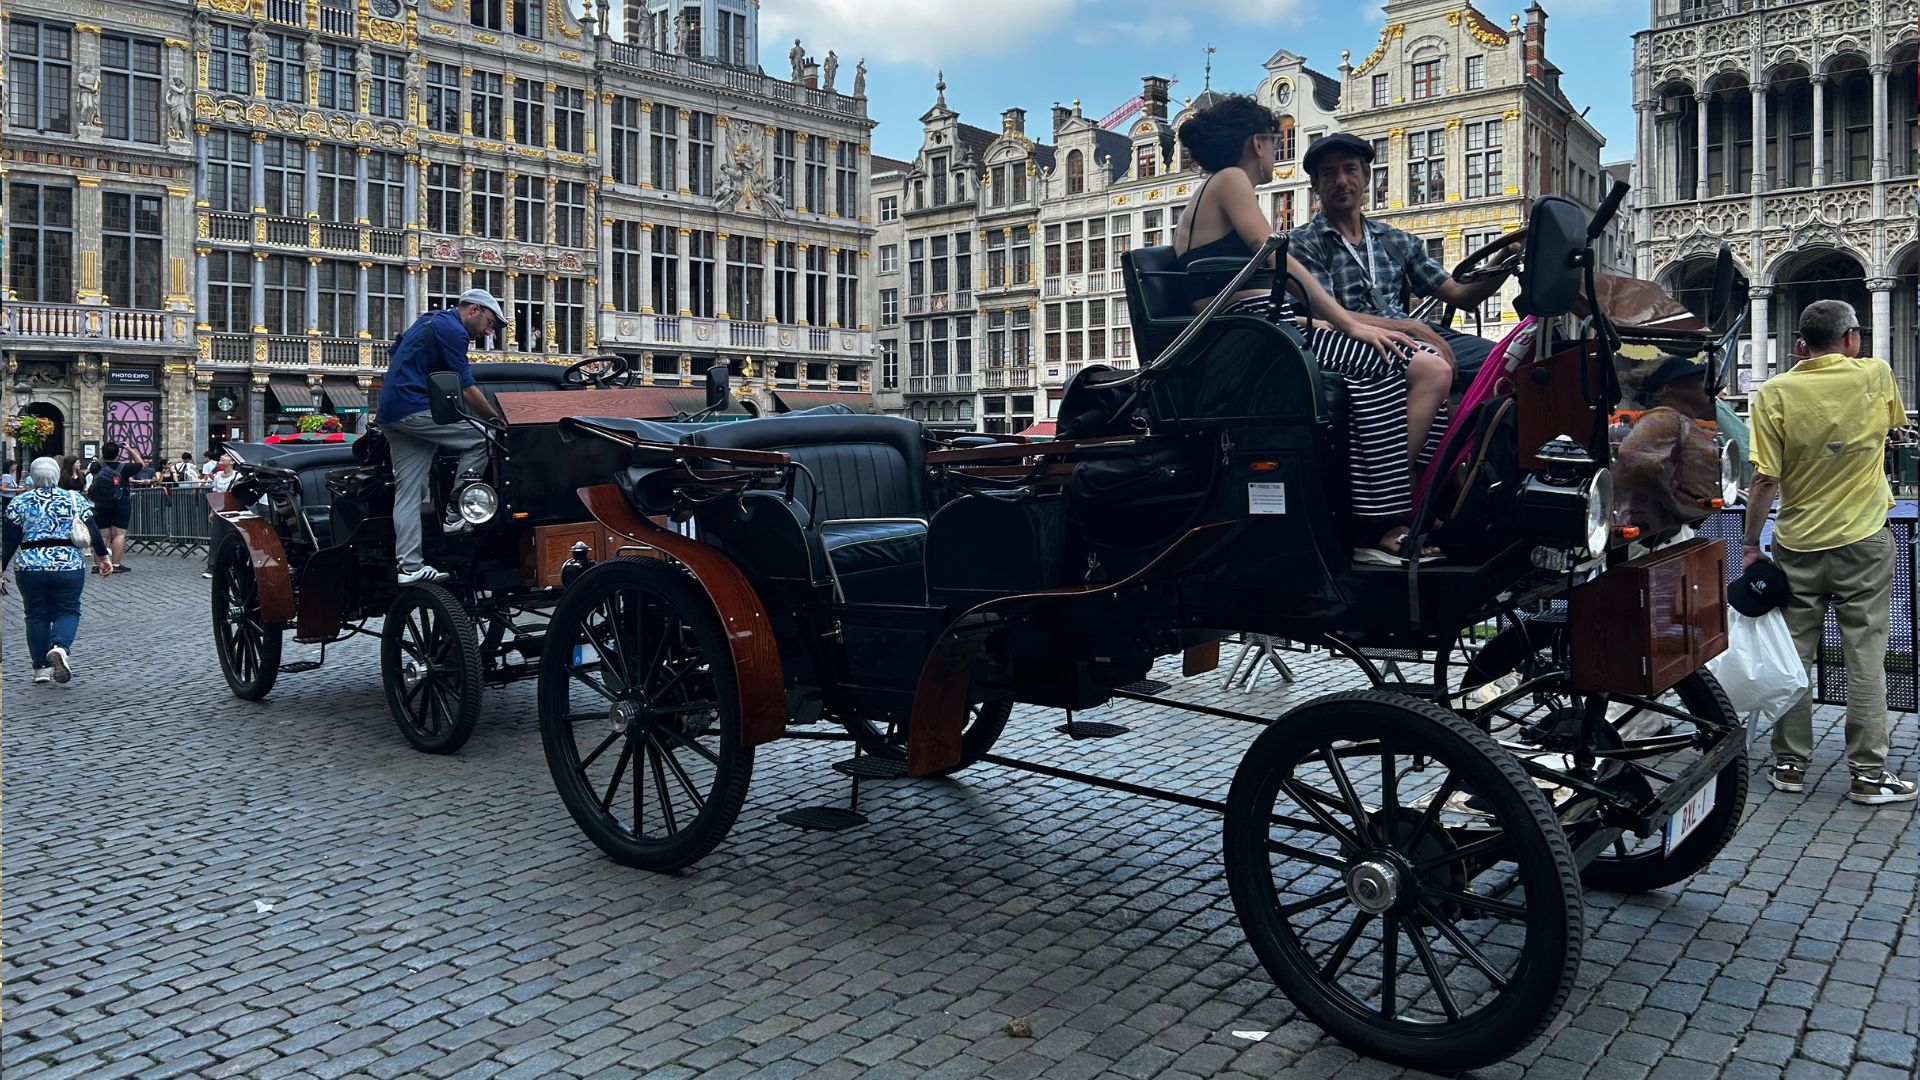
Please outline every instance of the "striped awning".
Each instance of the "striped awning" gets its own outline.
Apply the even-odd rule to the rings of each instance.
[[[274,379],[269,381],[269,389],[283,413],[313,413],[318,411],[314,401],[312,390],[304,381]]]
[[[809,391],[780,389],[774,391],[774,395],[787,411],[796,411],[836,404],[843,405],[856,413],[864,414],[877,413],[878,409],[873,395],[869,393],[827,391]]]
[[[369,400],[365,392],[353,383],[336,383],[328,382],[323,387],[326,396],[336,414],[363,414],[369,411]]]

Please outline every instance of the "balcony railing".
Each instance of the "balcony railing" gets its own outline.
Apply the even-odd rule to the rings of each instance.
[[[106,344],[186,347],[191,343],[190,320],[188,314],[71,304],[50,304],[26,302],[9,304],[0,310],[0,336],[17,339],[41,339],[51,341],[91,342]]]
[[[757,323],[729,322],[729,344],[738,347],[764,347],[766,342],[766,323]]]
[[[266,0],[266,15],[269,21],[295,26],[305,26],[307,22],[305,0]]]
[[[830,329],[820,328],[808,328],[808,348],[813,351],[828,351],[832,349],[832,333]]]
[[[742,319],[657,315],[644,313],[612,312],[601,316],[599,338],[606,347],[643,347],[656,345],[693,350],[709,350],[733,348],[795,353],[825,353],[850,358],[868,359],[873,344],[871,331],[848,328],[816,327]]]
[[[215,212],[207,215],[207,237],[214,240],[239,243],[247,243],[252,241],[254,235],[251,216],[246,214]]]
[[[351,37],[355,35],[355,12],[351,4],[340,0],[320,0],[319,19],[320,29],[325,32]]]
[[[926,312],[926,298],[923,296],[909,296],[907,300],[907,311],[908,315],[922,314]]]
[[[264,366],[303,370],[313,368],[340,369],[360,369],[363,359],[376,368],[384,368],[389,360],[390,343],[363,339],[317,337],[309,335],[265,335],[217,333],[209,335],[207,358],[215,364],[254,365],[264,343]]]
[[[219,242],[248,244],[257,243],[303,250],[321,250],[349,254],[369,254],[391,257],[404,257],[407,252],[407,234],[404,228],[385,228],[337,222],[325,222],[304,218],[258,216],[228,212],[207,212],[202,220],[201,238]]]
[[[652,321],[653,325],[653,338],[658,341],[676,343],[681,342],[681,321],[678,317],[662,316],[655,316]]]
[[[1705,2],[1690,1],[1681,3],[1681,10],[1656,16],[1655,23],[1656,27],[1676,26],[1753,11],[1758,6],[1755,0],[1712,0]]]
[[[709,59],[686,57],[624,42],[615,42],[610,45],[609,59],[614,65],[671,75],[757,97],[804,104],[812,108],[856,117],[866,115],[864,100],[833,91],[814,89],[770,77],[756,71],[719,64]]]

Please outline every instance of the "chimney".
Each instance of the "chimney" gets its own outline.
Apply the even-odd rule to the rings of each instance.
[[[1024,125],[1025,117],[1025,109],[1016,107],[1003,110],[1002,117],[1003,135],[1025,137]]]
[[[1143,77],[1142,112],[1146,118],[1164,121],[1168,118],[1168,93],[1169,83],[1167,79],[1155,76]]]
[[[1545,28],[1547,14],[1536,1],[1525,10],[1526,20],[1524,34],[1524,64],[1525,76],[1530,81],[1543,82],[1546,65]]]
[[[1051,106],[1051,121],[1053,134],[1057,137],[1061,132],[1063,126],[1073,115],[1072,111],[1056,102]]]
[[[805,61],[802,70],[803,74],[802,85],[809,89],[818,89],[819,85],[820,64],[808,56]]]

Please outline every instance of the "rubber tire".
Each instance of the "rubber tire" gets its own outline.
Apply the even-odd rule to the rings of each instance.
[[[969,710],[979,710],[961,730],[961,759],[952,767],[925,774],[930,777],[944,777],[951,776],[979,762],[993,747],[1009,722],[1013,704],[1009,699],[990,702],[969,704]],[[862,753],[872,756],[887,757],[904,760],[905,751],[898,743],[888,741],[887,736],[864,718],[842,719],[842,726],[852,734]]]
[[[1581,880],[1588,888],[1621,893],[1643,893],[1679,883],[1705,868],[1736,834],[1748,791],[1748,760],[1744,745],[1737,756],[1716,776],[1715,808],[1669,859],[1653,849],[1621,858],[1603,852],[1581,870]],[[1463,686],[1469,688],[1508,674],[1528,658],[1527,639],[1517,628],[1507,628],[1486,644],[1469,665]],[[1737,726],[1741,722],[1714,676],[1703,667],[1680,681],[1674,688],[1688,711]],[[1564,624],[1549,624],[1538,629],[1540,643],[1551,642],[1566,633]]]
[[[452,754],[461,749],[474,733],[481,715],[485,685],[482,659],[475,622],[459,599],[444,587],[429,583],[400,588],[386,616],[381,637],[381,672],[387,703],[401,735],[418,751],[434,754]],[[431,610],[453,639],[452,667],[458,680],[457,704],[447,730],[438,734],[422,731],[407,718],[399,670],[402,655],[398,638],[407,614],[415,610]]]
[[[1588,888],[1623,893],[1642,893],[1685,881],[1708,865],[1732,839],[1738,829],[1748,790],[1748,760],[1744,746],[1716,777],[1715,806],[1692,834],[1668,858],[1657,848],[1620,857],[1602,853],[1581,870],[1581,880]],[[1740,721],[1714,676],[1703,667],[1674,686],[1687,711],[1737,725]],[[1744,738],[1744,732],[1736,730],[1735,738]]]
[[[1559,1014],[1574,984],[1582,952],[1584,904],[1572,850],[1551,807],[1514,758],[1470,722],[1430,702],[1381,690],[1332,694],[1296,707],[1272,723],[1252,744],[1233,777],[1224,818],[1224,855],[1230,894],[1248,941],[1276,984],[1296,1007],[1335,1038],[1366,1055],[1435,1072],[1454,1072],[1504,1060],[1536,1038]],[[1386,1028],[1321,986],[1317,973],[1307,970],[1290,935],[1282,935],[1265,843],[1279,764],[1299,758],[1294,745],[1319,745],[1331,730],[1342,738],[1393,737],[1431,749],[1446,749],[1460,758],[1477,791],[1496,802],[1495,816],[1532,822],[1531,831],[1508,830],[1526,876],[1528,912],[1541,922],[1528,928],[1528,950],[1507,989],[1508,1007],[1482,1009],[1469,1027],[1455,1035],[1444,1031],[1457,1025],[1425,1025],[1434,1030],[1415,1036],[1412,1024]]]
[[[708,594],[689,574],[659,559],[628,557],[604,561],[580,576],[564,593],[547,626],[537,690],[538,712],[543,748],[556,789],[580,830],[611,858],[622,865],[664,873],[676,871],[699,861],[723,841],[738,819],[751,779],[754,751],[743,744],[737,680],[721,621]],[[610,825],[590,787],[582,784],[574,767],[579,755],[567,716],[569,665],[573,646],[581,640],[578,625],[610,592],[624,588],[646,589],[667,602],[695,636],[702,654],[710,657],[709,670],[719,708],[720,767],[704,808],[689,826],[663,841],[645,841]]]
[[[252,567],[251,555],[244,540],[237,532],[230,532],[219,542],[213,562],[213,587],[210,593],[210,608],[215,646],[223,676],[235,696],[247,701],[261,701],[269,695],[276,682],[282,655],[284,624],[260,622],[263,632],[260,647],[260,664],[251,681],[242,679],[237,672],[234,660],[222,646],[225,596],[223,587],[228,567],[235,563],[251,586],[257,611],[258,587]]]

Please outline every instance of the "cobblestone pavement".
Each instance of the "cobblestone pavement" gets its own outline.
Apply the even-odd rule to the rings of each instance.
[[[131,1076],[786,1077],[1419,1076],[1353,1055],[1299,1016],[1259,968],[1235,919],[1219,867],[1218,823],[1207,813],[980,766],[951,781],[886,781],[864,789],[870,825],[843,834],[802,833],[774,821],[776,812],[845,794],[829,745],[785,742],[761,751],[746,811],[729,840],[689,873],[665,878],[611,864],[578,833],[552,789],[538,742],[531,683],[491,692],[479,734],[458,757],[408,751],[386,713],[371,642],[334,647],[320,671],[284,677],[269,703],[245,704],[227,694],[210,647],[198,560],[144,557],[130,576],[89,584],[71,686],[29,685],[17,597],[5,598],[4,1019],[0,1061],[7,1079]],[[1775,794],[1758,774],[1744,825],[1720,859],[1683,885],[1640,897],[1588,894],[1586,960],[1572,1001],[1546,1036],[1482,1077],[1912,1077],[1920,948],[1914,925],[1917,827],[1911,807],[1873,811],[1845,802],[1837,709],[1820,709],[1820,764],[1805,798]],[[1062,746],[1051,715],[1017,712],[1003,750],[1219,797],[1250,731],[1246,726],[1134,704],[1102,711],[1134,729],[1125,737]],[[1300,682],[1225,693],[1217,674],[1177,683],[1173,693],[1273,713],[1354,678],[1323,660],[1294,656]],[[1894,766],[1914,774],[1914,720],[1900,717]],[[1004,1035],[1010,1017],[1029,1017],[1033,1039]]]

